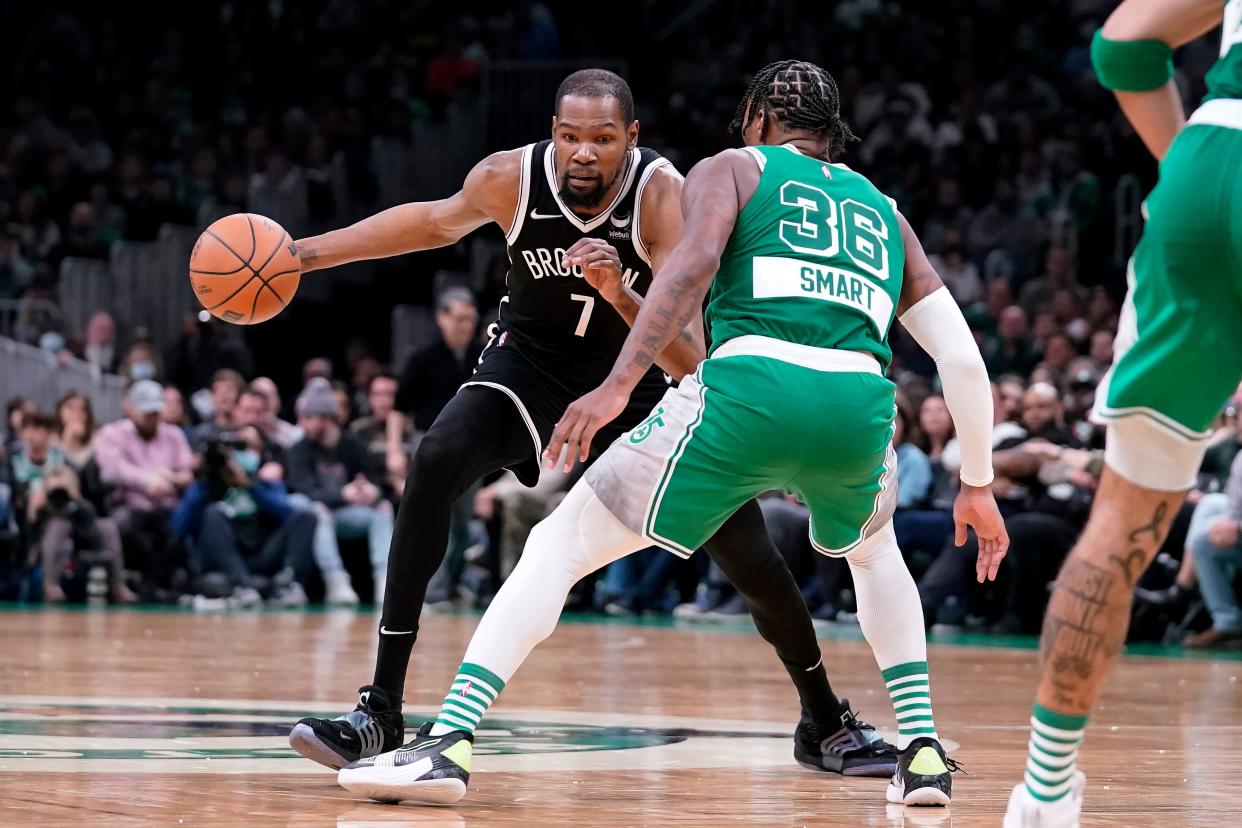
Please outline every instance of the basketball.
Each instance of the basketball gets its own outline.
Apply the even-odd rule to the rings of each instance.
[[[218,318],[231,323],[246,325],[264,322],[278,314],[294,296],[299,284],[301,267],[299,254],[289,234],[276,222],[258,214],[240,213],[227,216],[216,221],[199,236],[190,254],[189,273],[194,293],[205,309]]]

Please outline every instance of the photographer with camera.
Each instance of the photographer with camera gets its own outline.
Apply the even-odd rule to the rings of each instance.
[[[98,517],[90,504],[81,497],[77,479],[61,450],[52,443],[57,425],[55,416],[41,410],[23,415],[20,446],[13,456],[11,474],[15,488],[14,506],[32,550],[37,550],[42,563],[44,599],[51,604],[65,601],[67,585],[71,592],[87,593],[86,582],[91,569],[102,566],[107,580],[107,591],[115,603],[132,603],[138,599],[124,584],[124,569],[120,536],[116,526],[111,520]]]
[[[95,437],[95,455],[103,482],[111,487],[108,502],[123,539],[131,571],[137,571],[143,580],[140,589],[149,600],[167,600],[179,589],[184,578],[184,552],[170,533],[171,516],[185,489],[193,480],[191,451],[183,430],[162,420],[165,404],[163,389],[155,380],[141,380],[130,385],[125,402],[126,418],[101,427]]]
[[[210,440],[204,446],[196,478],[173,517],[173,531],[178,537],[190,540],[199,577],[198,591],[211,597],[229,597],[237,607],[261,606],[265,592],[274,606],[301,607],[308,603],[303,585],[311,570],[312,542],[316,521],[313,513],[295,510],[290,504],[280,464],[262,461],[263,438],[254,426],[241,427],[236,436]]]

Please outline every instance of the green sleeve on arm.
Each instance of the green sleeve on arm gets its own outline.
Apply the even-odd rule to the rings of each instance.
[[[1160,40],[1114,41],[1106,38],[1097,29],[1091,45],[1091,60],[1101,86],[1114,91],[1129,92],[1149,91],[1159,88],[1168,82],[1173,74],[1172,47]]]

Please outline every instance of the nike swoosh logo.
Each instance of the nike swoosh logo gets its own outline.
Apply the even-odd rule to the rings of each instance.
[[[389,635],[402,635],[413,634],[414,631],[395,631],[389,630],[385,627],[381,626],[380,634]]]
[[[542,214],[538,212],[537,207],[531,211],[530,216],[531,219],[551,219],[562,218],[561,213],[549,214]]]

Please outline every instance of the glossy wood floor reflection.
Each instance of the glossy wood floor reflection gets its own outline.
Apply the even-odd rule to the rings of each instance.
[[[362,801],[336,786],[333,774],[291,754],[284,737],[298,715],[345,711],[372,668],[375,618],[368,614],[230,614],[42,611],[0,613],[0,825],[272,825],[313,826],[541,824],[607,825],[722,824],[861,826],[999,826],[1010,788],[1021,776],[1036,657],[1035,651],[933,645],[930,657],[938,726],[970,774],[955,777],[955,804],[946,811],[907,811],[884,804],[884,780],[845,780],[800,769],[791,759],[789,735],[797,713],[795,697],[774,657],[753,632],[567,622],[535,654],[505,692],[482,733],[470,792],[456,807],[441,809],[389,806]],[[1086,826],[1213,826],[1236,824],[1241,797],[1233,790],[1242,757],[1241,662],[1127,657],[1115,673],[1088,736],[1081,763],[1089,778]],[[472,617],[428,617],[424,625],[407,690],[406,719],[423,718],[437,705],[477,620]],[[890,733],[895,723],[870,652],[862,642],[835,639],[822,642],[835,687],[869,720]]]

